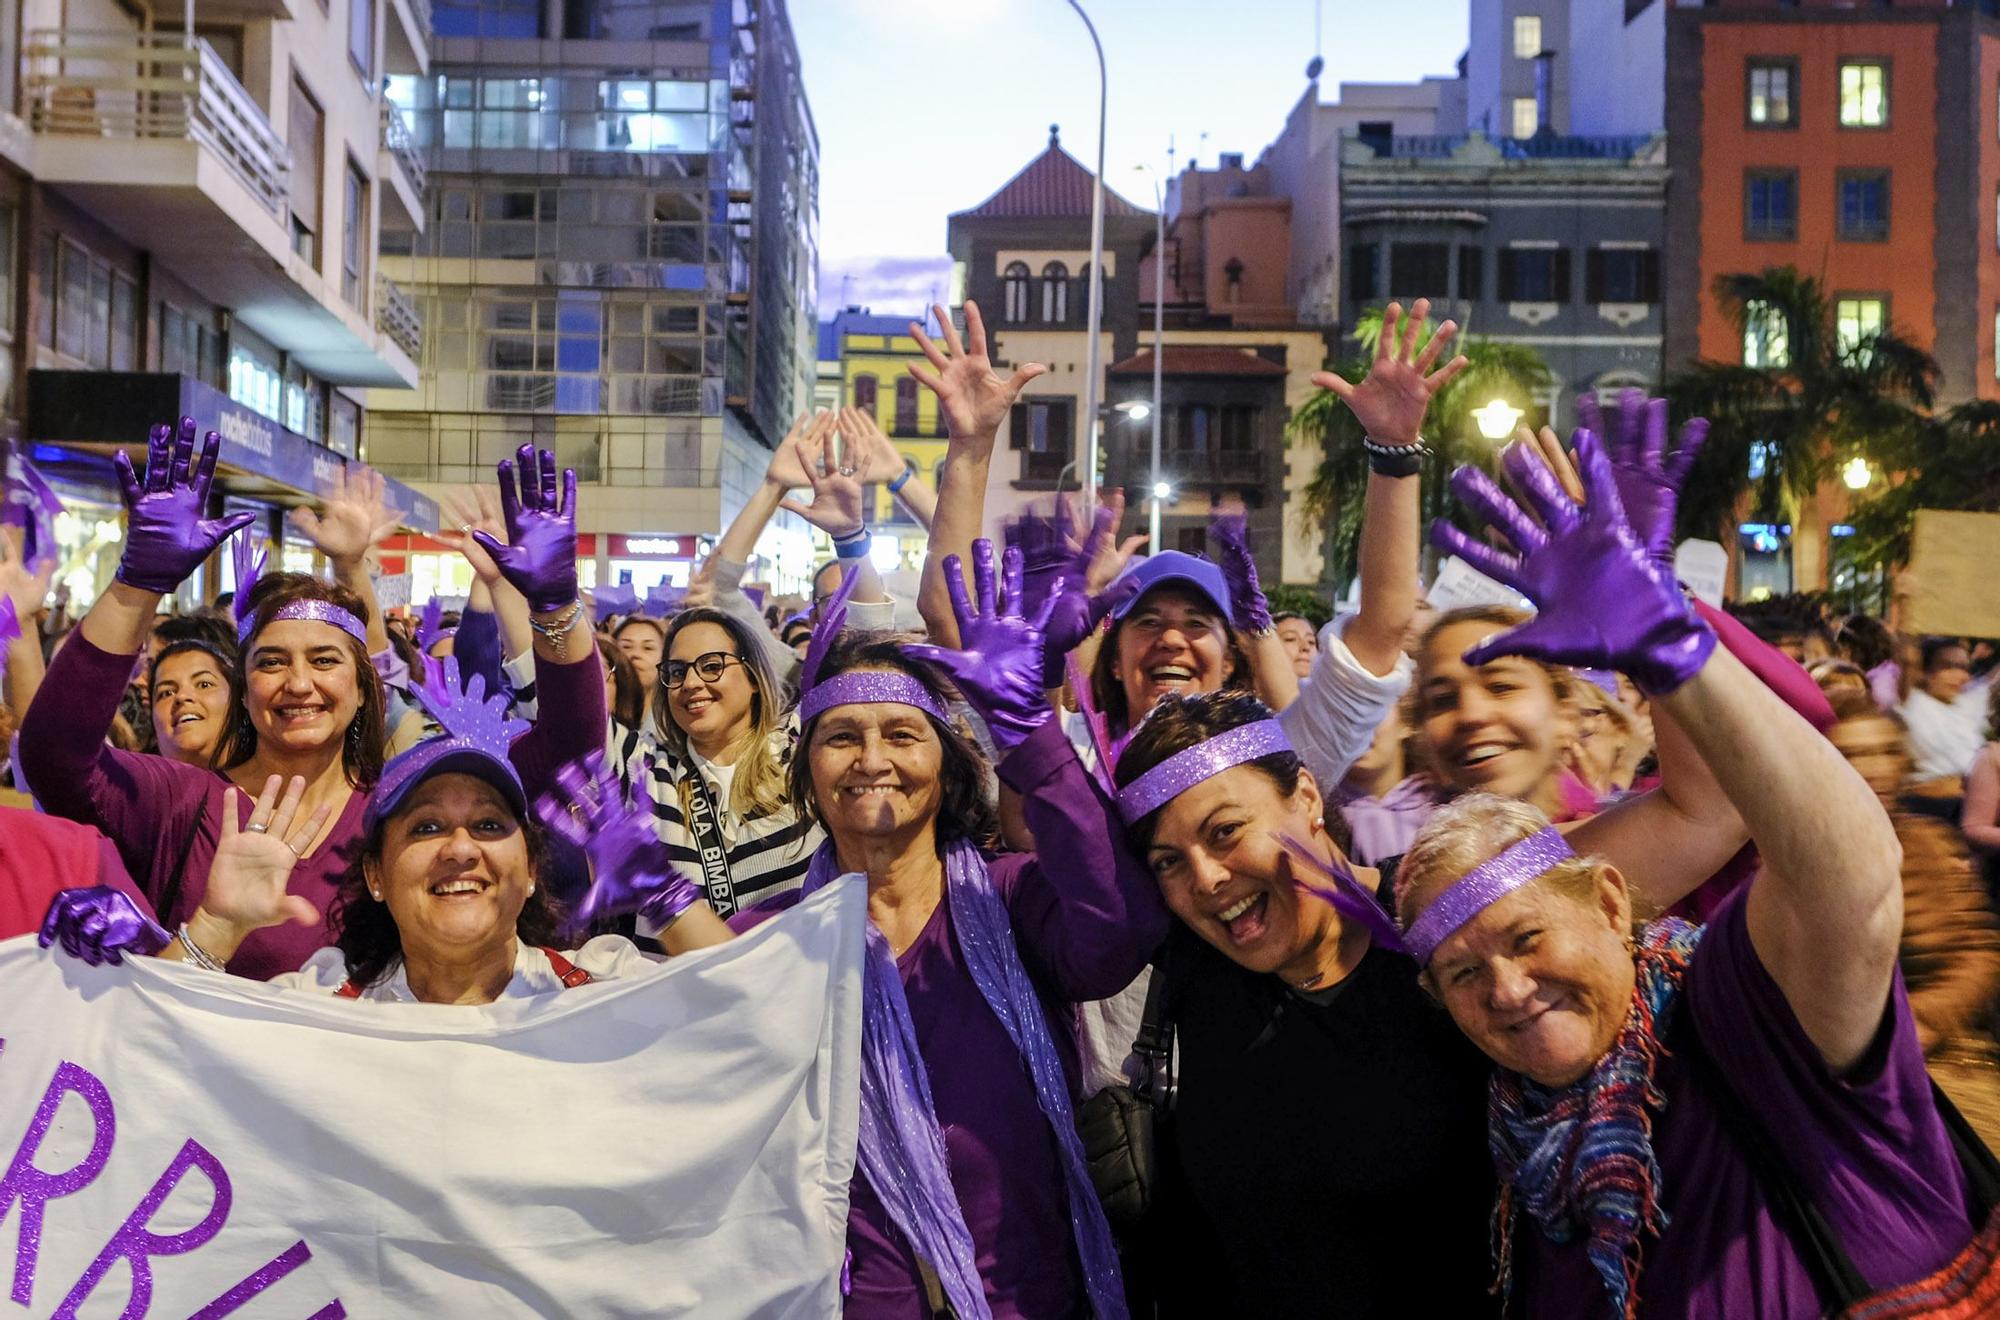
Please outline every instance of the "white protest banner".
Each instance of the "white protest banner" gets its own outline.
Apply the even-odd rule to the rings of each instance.
[[[865,891],[841,882],[726,946],[678,958],[651,974],[476,1008],[353,1001],[273,987],[145,958],[95,969],[21,937],[0,946],[0,1286],[21,1316],[305,1320],[341,1317],[824,1317],[836,1314],[856,1139]]]
[[[1687,539],[1676,547],[1674,558],[1675,577],[1698,599],[1714,608],[1721,608],[1724,600],[1728,568],[1728,552],[1719,542],[1701,539]]]
[[[1444,559],[1426,596],[1427,603],[1441,612],[1469,606],[1500,605],[1533,610],[1533,606],[1520,593],[1480,572],[1458,557],[1450,556]]]
[[[408,573],[382,574],[375,578],[373,584],[378,603],[384,610],[409,607],[411,601],[411,579]]]

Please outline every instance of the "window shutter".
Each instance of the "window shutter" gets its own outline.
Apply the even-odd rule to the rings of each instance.
[[[1641,301],[1650,304],[1660,303],[1660,254],[1658,249],[1649,248],[1640,254],[1639,265],[1639,289]]]
[[[1026,447],[1028,428],[1027,405],[1018,402],[1010,408],[1009,423],[1009,444],[1011,449],[1020,450]]]
[[[1458,280],[1456,298],[1467,301],[1479,301],[1485,298],[1483,274],[1483,249],[1467,244],[1458,248]]]
[[[1553,279],[1552,300],[1559,304],[1567,303],[1571,295],[1571,252],[1563,247],[1553,252]]]
[[[1594,247],[1586,251],[1585,293],[1584,300],[1586,304],[1598,304],[1604,302],[1606,254],[1603,249]]]
[[[1517,254],[1512,248],[1501,248],[1498,254],[1498,284],[1497,297],[1499,301],[1508,302],[1519,301],[1517,296],[1518,286]]]

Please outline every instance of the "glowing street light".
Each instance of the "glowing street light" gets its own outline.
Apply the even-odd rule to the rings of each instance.
[[[1171,485],[1165,481],[1155,482],[1152,488],[1153,498],[1158,501],[1171,500],[1173,493]]]
[[[1859,491],[1866,489],[1872,481],[1872,470],[1866,459],[1856,455],[1843,467],[1842,476],[1844,483],[1850,490]]]
[[[1129,420],[1136,422],[1148,419],[1152,413],[1152,409],[1150,405],[1144,402],[1134,402],[1126,410]]]
[[[1505,399],[1496,397],[1483,407],[1471,411],[1480,433],[1487,440],[1496,442],[1503,441],[1512,435],[1517,424],[1523,415],[1523,411],[1510,405]]]

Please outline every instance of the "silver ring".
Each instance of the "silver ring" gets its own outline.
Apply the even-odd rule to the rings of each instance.
[[[303,861],[303,854],[297,847],[291,844],[288,840],[281,838],[281,843],[294,853],[296,859]]]
[[[843,465],[837,469],[839,474],[843,476],[854,476],[857,470],[854,466],[848,465]]]
[[[269,828],[268,823],[258,823],[253,821],[246,824],[245,829],[250,832],[265,833]]]

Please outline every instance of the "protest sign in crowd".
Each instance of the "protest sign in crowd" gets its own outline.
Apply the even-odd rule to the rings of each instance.
[[[857,411],[803,416],[686,590],[579,587],[576,477],[530,446],[458,501],[445,534],[475,582],[465,601],[383,599],[368,561],[397,518],[364,468],[297,517],[331,574],[279,571],[210,497],[218,445],[195,418],[163,423],[120,467],[127,524],[117,571],[76,619],[52,592],[54,508],[26,455],[10,458],[0,551],[7,777],[21,804],[0,810],[0,1268],[22,1314],[1020,1317],[1253,1316],[1803,1317],[2000,1315],[2000,1059],[1993,1038],[2000,932],[1980,863],[2000,852],[2000,749],[1988,647],[1772,603],[1717,608],[1720,574],[1674,535],[1677,499],[1707,429],[1633,393],[1450,479],[1463,520],[1420,528],[1428,402],[1460,369],[1452,326],[1391,304],[1366,378],[1319,377],[1365,430],[1368,470],[1353,602],[1324,623],[1270,610],[1241,516],[1215,519],[1211,558],[1125,536],[1123,498],[983,527],[991,450],[1035,365],[996,371],[973,303],[963,331],[912,329],[951,439],[935,491]],[[760,533],[781,508],[825,531],[834,548],[807,601],[762,603],[744,583]],[[914,599],[898,599],[870,561],[864,492],[882,482],[930,535]],[[218,555],[233,563],[232,597],[185,611],[176,593]]]

